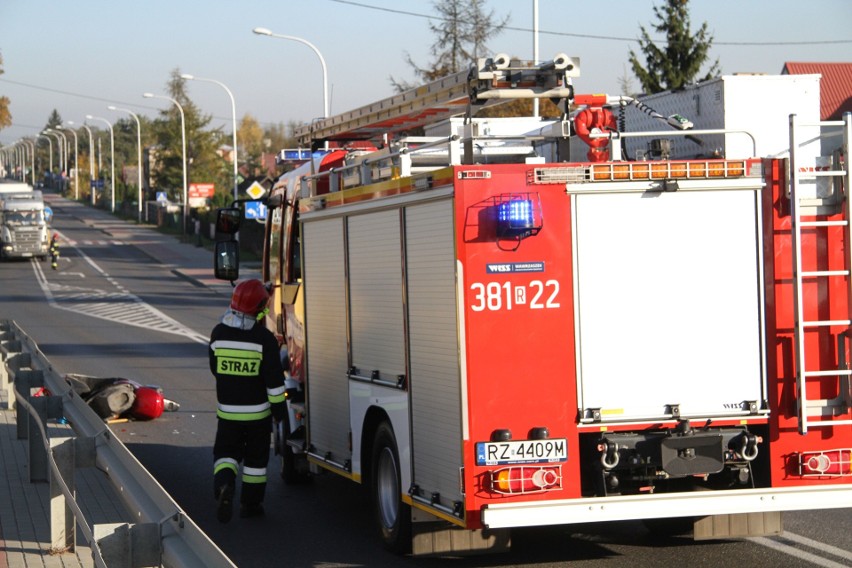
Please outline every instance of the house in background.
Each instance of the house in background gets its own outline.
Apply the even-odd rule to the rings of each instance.
[[[843,114],[848,112],[852,113],[852,62],[786,62],[781,74],[817,74],[821,75],[820,84],[820,121],[826,121],[842,120]],[[842,135],[824,139],[820,154],[828,157],[842,145]],[[840,134],[841,130],[837,127],[823,128],[823,134],[835,133]]]
[[[852,112],[852,62],[848,63],[791,62],[786,62],[781,74],[821,74],[820,88],[821,110],[821,120],[841,120],[843,112]]]

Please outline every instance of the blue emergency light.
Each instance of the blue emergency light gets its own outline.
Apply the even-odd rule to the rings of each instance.
[[[536,222],[536,208],[532,199],[512,197],[497,204],[497,236],[501,238],[524,238],[537,234],[542,224]]]

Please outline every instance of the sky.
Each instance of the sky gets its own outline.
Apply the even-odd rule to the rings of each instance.
[[[112,121],[130,118],[127,113],[106,109],[110,104],[153,118],[170,102],[142,97],[145,91],[163,96],[172,70],[218,81],[233,93],[238,121],[248,113],[264,126],[323,117],[323,74],[319,56],[304,42],[254,35],[251,30],[262,26],[277,34],[295,36],[314,45],[326,62],[331,116],[393,95],[389,77],[412,82],[415,77],[406,61],[406,53],[420,66],[429,66],[434,35],[428,30],[434,2],[423,0],[0,0],[0,49],[5,73],[0,76],[0,95],[9,97],[13,126],[0,130],[0,145],[38,134],[55,108],[63,120],[81,124],[88,113]],[[710,59],[718,59],[722,73],[780,73],[786,61],[852,61],[852,0],[692,0],[689,5],[692,31],[706,22],[714,40]],[[653,30],[653,6],[662,6],[664,0],[613,0],[597,3],[574,0],[538,0],[539,56],[543,61],[560,52],[580,59],[581,76],[573,80],[577,93],[621,94],[620,79],[630,77],[639,90],[628,64],[630,48],[639,53],[640,25],[660,44],[661,36]],[[489,51],[533,60],[533,0],[486,0],[497,17],[509,16],[508,29],[488,41]],[[187,84],[189,97],[227,133],[231,133],[231,103],[227,91],[215,83],[192,81]],[[106,128],[102,121],[88,121],[91,126]]]

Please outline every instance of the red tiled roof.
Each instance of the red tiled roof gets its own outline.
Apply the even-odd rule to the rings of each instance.
[[[852,112],[852,63],[790,62],[786,62],[781,74],[818,74],[822,76],[820,83],[821,113],[821,120],[839,120],[844,112]]]

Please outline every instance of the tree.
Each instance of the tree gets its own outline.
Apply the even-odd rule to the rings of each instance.
[[[63,122],[60,114],[57,109],[53,109],[51,113],[48,118],[48,120],[45,126],[45,129],[55,129]]]
[[[266,127],[264,131],[265,145],[268,149],[274,152],[287,148],[296,148],[298,145],[295,135],[296,130],[305,124],[303,122],[294,120],[289,120],[286,124],[281,122]]]
[[[46,134],[41,137],[37,137],[36,141],[37,145],[40,140],[45,140],[47,149],[39,151],[37,147],[37,159],[41,164],[42,156],[47,166],[43,169],[49,170],[53,173],[62,171],[62,165],[60,162],[60,156],[59,137],[50,134]],[[42,131],[49,129],[56,130],[58,125],[62,125],[62,119],[57,109],[53,109]],[[51,163],[51,155],[53,159]],[[54,164],[57,167],[53,168]]]
[[[0,130],[11,125],[12,116],[9,109],[10,103],[10,99],[5,96],[0,96]],[[2,54],[0,54],[0,76],[4,73],[2,66],[3,63]]]
[[[663,7],[654,6],[654,13],[658,22],[651,27],[658,32],[665,33],[667,39],[665,49],[655,45],[644,27],[640,26],[642,38],[638,41],[646,61],[646,67],[642,66],[635,52],[631,48],[629,62],[645,93],[650,94],[671,89],[678,89],[696,80],[702,67],[709,58],[708,54],[714,37],[708,32],[706,21],[696,33],[690,32],[690,21],[687,5],[689,0],[666,0]],[[698,80],[706,80],[719,75],[719,64],[717,59],[706,74]]]
[[[478,58],[485,56],[487,40],[501,33],[509,21],[509,15],[498,21],[493,10],[485,13],[485,0],[437,0],[432,4],[438,14],[438,23],[429,23],[430,30],[435,36],[435,41],[430,48],[430,52],[434,59],[427,67],[420,67],[406,51],[406,61],[413,69],[416,76],[423,82],[428,82],[462,70]],[[408,82],[398,81],[391,76],[390,82],[399,93],[414,86]]]
[[[237,132],[238,144],[241,151],[241,158],[246,167],[246,171],[249,176],[256,175],[256,171],[261,167],[262,161],[262,155],[264,151],[264,132],[255,118],[249,114],[245,114],[241,120]]]
[[[167,85],[169,96],[180,104],[183,109],[186,131],[186,157],[188,173],[188,182],[215,183],[216,191],[231,194],[233,186],[233,177],[231,165],[217,153],[219,143],[222,139],[221,129],[205,130],[213,118],[209,115],[203,115],[186,93],[185,81],[181,76],[180,69],[174,69]],[[161,111],[161,119],[155,123],[154,128],[159,151],[156,160],[157,165],[152,173],[155,185],[166,190],[171,189],[175,198],[182,201],[183,175],[182,137],[180,111],[173,103],[167,109]]]

